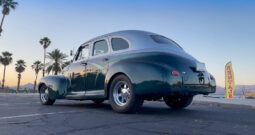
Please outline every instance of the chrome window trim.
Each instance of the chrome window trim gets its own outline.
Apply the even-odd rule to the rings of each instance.
[[[100,57],[105,56],[111,53],[110,46],[109,45],[109,41],[108,37],[102,37],[104,38],[100,38],[92,41],[91,44],[90,52],[92,52],[90,54],[91,58],[96,58]],[[93,56],[93,52],[94,46],[96,42],[101,41],[101,40],[105,40],[107,44],[108,48],[108,49],[107,53],[104,53],[99,55]]]
[[[81,48],[83,48],[87,46],[89,46],[89,56],[85,59],[77,60],[75,59],[79,56],[76,55],[79,55],[80,50],[78,48],[78,50],[75,55],[73,59],[73,63],[76,63],[87,60],[90,58],[91,51],[91,47],[90,43],[88,43],[81,45],[79,48],[83,47]]]

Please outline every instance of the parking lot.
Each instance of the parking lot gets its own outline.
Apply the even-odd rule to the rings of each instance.
[[[18,134],[31,135],[29,134],[38,135],[71,134],[105,134],[113,135],[116,134],[133,134],[137,135],[160,134],[254,134],[255,130],[255,108],[246,106],[211,104],[195,102],[185,110],[174,110],[170,109],[162,102],[145,102],[141,111],[135,114],[118,114],[113,111],[107,101],[102,104],[95,104],[90,101],[77,101],[59,100],[52,106],[42,106],[39,101],[37,95],[26,95],[4,94],[0,94],[0,135],[13,135]]]

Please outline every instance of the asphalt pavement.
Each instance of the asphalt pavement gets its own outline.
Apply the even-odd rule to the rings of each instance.
[[[102,104],[95,104],[90,101],[80,101],[58,100],[56,102],[53,106],[44,106],[40,104],[38,96],[32,95],[0,94],[0,135],[65,135],[91,135],[89,134],[98,135],[128,135],[133,134],[131,135],[176,134],[192,134],[199,135],[197,134],[215,135],[219,134],[238,135],[254,135],[255,131],[255,107],[242,106],[238,105],[215,104],[195,102],[187,108],[183,110],[174,110],[169,108],[162,102],[145,102],[142,109],[138,112],[134,114],[120,114],[113,111],[107,101]]]

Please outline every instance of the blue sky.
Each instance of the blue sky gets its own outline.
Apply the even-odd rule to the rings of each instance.
[[[255,56],[255,1],[241,0],[139,0],[72,0],[16,0],[20,3],[16,10],[6,17],[3,28],[4,30],[2,37],[0,37],[0,52],[8,50],[14,54],[14,60],[23,59],[27,62],[28,68],[23,74],[22,84],[33,82],[34,76],[30,66],[35,60],[42,60],[43,52],[42,48],[38,42],[42,37],[47,36],[52,40],[52,45],[48,48],[48,52],[58,47],[62,51],[68,54],[71,49],[76,48],[81,44],[90,39],[96,36],[111,32],[120,30],[135,29],[149,31],[161,34],[174,40],[182,46],[187,52],[195,57],[200,61],[206,63],[208,71],[212,73],[216,78],[219,85],[224,86],[224,66],[228,61],[232,61],[237,84],[255,84],[254,70],[255,64],[254,60]],[[7,74],[7,85],[16,85],[17,79],[17,75],[14,69],[14,62],[8,67]],[[3,66],[0,64],[0,81],[2,78],[2,74]]]

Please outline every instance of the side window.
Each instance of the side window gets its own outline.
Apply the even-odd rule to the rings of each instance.
[[[89,45],[88,45],[84,47],[79,50],[79,53],[77,57],[76,56],[76,61],[79,60],[87,59],[89,56]]]
[[[113,51],[116,51],[125,49],[129,48],[129,45],[127,41],[121,38],[112,38],[111,41]]]
[[[95,56],[103,54],[108,52],[108,45],[106,41],[104,40],[100,40],[102,41],[98,41],[94,43],[93,52],[93,54],[91,55]]]

